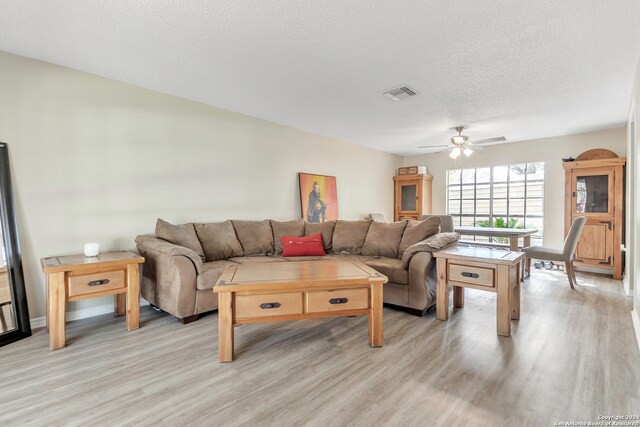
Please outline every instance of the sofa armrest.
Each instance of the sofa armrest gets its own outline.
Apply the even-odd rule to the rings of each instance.
[[[412,258],[419,252],[427,252],[432,253],[450,245],[457,243],[460,236],[457,232],[446,232],[444,233],[439,233],[429,237],[413,245],[406,249],[402,257],[402,264],[403,268],[408,269]]]
[[[168,256],[177,256],[181,255],[190,259],[193,263],[198,273],[201,273],[203,268],[203,262],[199,255],[191,249],[182,246],[176,245],[161,239],[154,237],[141,235],[136,237],[135,241],[138,247],[142,247],[149,250]]]
[[[138,250],[145,258],[142,277],[141,290],[142,296],[152,304],[179,318],[184,318],[195,314],[196,306],[196,284],[197,278],[203,267],[202,261],[198,255],[190,249],[175,245],[154,237],[144,236],[137,236],[136,241]]]

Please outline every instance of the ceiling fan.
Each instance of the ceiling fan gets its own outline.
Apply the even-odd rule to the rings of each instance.
[[[450,145],[420,146],[417,148],[428,148],[447,147],[446,149],[438,152],[449,150],[451,150],[449,157],[456,160],[463,153],[468,158],[473,152],[472,146],[475,149],[480,149],[485,148],[478,145],[494,142],[504,141],[507,139],[503,136],[474,141],[468,141],[469,137],[461,134],[464,128],[463,126],[456,126],[455,131],[459,133],[450,138]]]

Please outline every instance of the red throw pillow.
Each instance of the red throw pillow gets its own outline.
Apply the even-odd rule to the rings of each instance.
[[[299,256],[324,256],[325,254],[322,235],[319,233],[303,237],[287,236],[282,236],[281,238],[283,249],[282,257]]]

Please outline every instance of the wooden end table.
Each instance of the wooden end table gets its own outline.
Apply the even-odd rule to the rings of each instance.
[[[437,280],[436,299],[437,319],[447,321],[449,312],[449,285],[454,286],[454,307],[460,308],[464,307],[464,288],[470,288],[497,293],[497,334],[503,336],[511,336],[511,319],[518,320],[520,315],[520,293],[519,264],[526,255],[522,252],[505,251],[489,249],[466,247],[456,247],[433,253],[437,263]]]
[[[383,286],[387,281],[387,277],[360,262],[325,260],[321,261],[299,261],[283,263],[265,263],[240,265],[227,268],[214,286],[213,291],[218,293],[218,329],[219,361],[224,362],[232,362],[234,355],[234,325],[277,321],[363,315],[368,315],[369,343],[373,348],[383,346]]]
[[[108,295],[115,295],[114,314],[118,316],[126,314],[126,325],[128,331],[138,329],[140,309],[139,302],[140,295],[139,276],[139,264],[144,262],[144,258],[134,253],[122,251],[103,253],[96,257],[86,257],[82,255],[75,255],[45,258],[41,259],[42,268],[47,277],[46,308],[47,329],[49,333],[50,350],[64,348],[66,339],[66,302],[76,301]]]

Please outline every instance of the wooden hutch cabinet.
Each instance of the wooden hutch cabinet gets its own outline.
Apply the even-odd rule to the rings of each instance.
[[[423,214],[431,214],[432,210],[432,183],[433,177],[425,174],[415,174],[411,175],[402,175],[394,176],[395,192],[394,220],[399,221],[407,219],[421,220]]]
[[[565,170],[565,237],[568,232],[572,222],[578,216],[587,216],[587,221],[576,251],[574,265],[609,270],[615,280],[622,280],[622,247],[624,231],[624,167],[627,160],[608,150],[597,149],[584,152],[572,162],[562,163]]]

